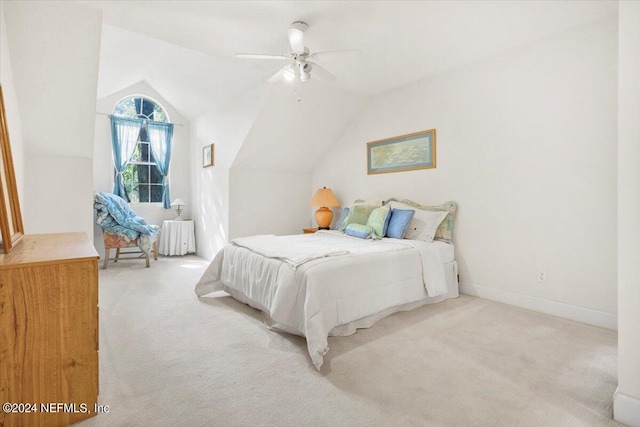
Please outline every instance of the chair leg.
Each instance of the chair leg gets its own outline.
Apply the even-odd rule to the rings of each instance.
[[[107,269],[107,266],[110,255],[110,248],[105,247],[105,257],[103,265],[104,270],[105,269]]]
[[[149,268],[150,266],[150,258],[148,254],[146,254],[146,268]]]
[[[116,248],[116,254],[114,262],[118,262],[120,254],[120,248]]]
[[[153,245],[154,259],[155,260],[157,261],[158,257],[158,244],[157,240],[156,240]]]

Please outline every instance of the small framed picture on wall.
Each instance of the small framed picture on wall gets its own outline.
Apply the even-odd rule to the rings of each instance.
[[[214,145],[213,143],[211,144],[203,147],[203,167],[215,166],[214,165]]]

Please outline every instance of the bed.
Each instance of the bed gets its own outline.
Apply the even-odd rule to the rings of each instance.
[[[255,236],[234,240],[219,252],[195,287],[196,295],[203,296],[216,291],[225,291],[234,298],[263,312],[266,326],[271,329],[303,336],[307,341],[308,352],[315,367],[319,370],[323,363],[323,357],[328,350],[328,336],[345,336],[355,333],[357,328],[368,328],[378,320],[395,312],[408,310],[458,296],[457,264],[454,258],[454,244],[438,241],[427,242],[414,240],[387,238],[379,240],[365,240],[334,230],[321,230],[316,233],[291,236]]]

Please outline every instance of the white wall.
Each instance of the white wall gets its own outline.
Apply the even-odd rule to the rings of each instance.
[[[293,85],[287,81],[274,84],[234,161],[232,167],[253,170],[294,171],[308,173],[313,170],[322,157],[364,104],[364,97],[354,94],[313,79],[300,85],[300,102],[293,94]]]
[[[315,190],[310,191],[312,170],[364,104],[364,98],[312,79],[300,86],[301,101],[296,100],[291,84],[281,83],[274,86],[253,124],[231,168],[229,209],[230,225],[230,238],[259,234],[300,234],[302,228],[311,227],[313,223],[309,220],[309,202]]]
[[[640,2],[620,2],[619,11],[619,133],[618,160],[619,164],[618,185],[618,301],[619,330],[618,335],[618,388],[614,401],[614,415],[616,419],[630,426],[640,427],[640,251],[640,167],[640,81]]]
[[[215,166],[207,168],[195,167],[194,172],[193,200],[200,212],[195,212],[198,255],[211,259],[231,238],[254,234],[299,234],[302,228],[311,226],[308,203],[312,195],[310,191],[310,173],[320,157],[340,133],[363,103],[363,98],[320,83],[303,86],[303,100],[299,104],[292,95],[292,88],[284,84],[272,85],[262,82],[238,93],[230,104],[201,116],[192,124],[192,145],[194,165],[202,162],[202,146],[215,142]]]
[[[12,70],[11,58],[4,14],[4,2],[0,1],[0,83],[2,86],[7,123],[12,152],[14,166],[20,202],[23,203],[24,199],[24,146],[22,132],[22,126]]]
[[[197,252],[202,258],[211,259],[229,240],[229,173],[231,166],[248,134],[270,90],[268,84],[252,85],[245,90],[237,93],[232,102],[224,105],[223,107],[201,115],[192,123],[191,138],[192,161],[194,165],[193,175],[192,201],[197,210],[193,212],[196,231]],[[202,168],[202,147],[215,143],[215,166]]]
[[[24,151],[24,196],[22,204],[26,233],[83,231],[92,237],[92,165],[94,122],[101,30],[101,12],[84,6],[62,1],[44,2],[3,2],[13,75],[22,124]]]
[[[190,138],[190,124],[171,104],[145,82],[141,82],[98,100],[96,111],[103,113],[111,114],[116,104],[125,97],[133,95],[142,95],[158,102],[166,111],[171,122],[175,124],[172,145],[172,154],[169,175],[171,201],[179,197],[187,204],[182,213],[183,218],[191,218],[193,209],[191,182],[191,171],[194,166],[191,159]],[[93,157],[93,187],[94,191],[113,192],[114,183],[110,123],[109,117],[104,115],[96,115],[94,152]],[[149,223],[161,226],[164,220],[175,218],[177,214],[174,209],[164,209],[161,203],[131,203],[132,209]],[[94,225],[94,239],[96,248],[102,256],[104,250],[102,243],[102,232],[99,226]]]
[[[302,233],[302,228],[310,228],[308,203],[313,194],[309,189],[311,185],[311,173],[264,170],[250,170],[238,168],[232,168],[230,172],[230,197],[229,204],[230,214],[229,227],[230,239],[252,235],[263,234],[288,235]]]
[[[463,282],[612,313],[616,313],[616,197],[617,25],[614,18],[578,28],[481,62],[462,67],[378,96],[353,122],[313,173],[312,189],[325,185],[331,187],[344,204],[357,198],[382,199],[390,197],[409,198],[427,204],[439,204],[453,199],[460,204],[455,233],[456,253]],[[367,176],[366,171],[366,142],[432,128],[437,130],[437,169]],[[547,270],[548,284],[537,284],[537,270]]]

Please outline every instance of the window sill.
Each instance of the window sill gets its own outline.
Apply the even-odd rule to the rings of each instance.
[[[162,208],[163,206],[162,202],[145,203],[135,202],[130,202],[129,205],[132,209],[139,208],[148,208],[157,207]]]

